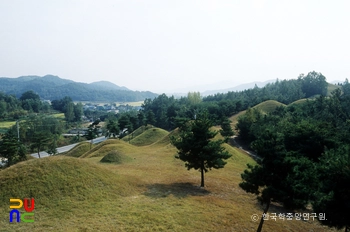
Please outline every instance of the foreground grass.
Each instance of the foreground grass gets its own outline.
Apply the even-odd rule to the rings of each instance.
[[[259,223],[251,220],[251,214],[261,214],[263,207],[258,204],[255,197],[242,191],[238,185],[241,180],[240,175],[246,167],[246,163],[254,164],[253,160],[239,149],[224,145],[232,155],[224,169],[212,170],[205,175],[206,188],[200,188],[200,172],[192,170],[187,172],[182,161],[174,158],[176,151],[171,145],[167,144],[169,134],[158,142],[148,146],[138,147],[119,140],[110,139],[95,147],[92,152],[88,152],[81,156],[87,158],[75,158],[62,156],[36,159],[20,163],[10,168],[0,171],[0,184],[2,193],[0,197],[0,215],[4,215],[0,222],[0,231],[255,231]],[[11,197],[21,198],[28,197],[34,197],[36,201],[35,216],[35,223],[8,223],[9,201]],[[263,231],[332,231],[316,222],[292,221],[280,221],[265,221]],[[99,163],[103,155],[115,150],[132,158],[131,162],[116,165]],[[277,213],[285,211],[277,205],[272,205],[270,211]]]

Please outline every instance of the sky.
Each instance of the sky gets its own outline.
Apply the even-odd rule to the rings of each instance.
[[[329,81],[350,79],[350,1],[346,0],[287,0],[214,0],[210,1],[178,0],[124,0],[59,0],[55,1],[39,0],[0,0],[0,77],[16,77],[28,75],[42,76],[50,74],[80,82],[88,83],[103,80],[134,90],[165,92],[184,90],[203,91],[207,89],[229,88],[238,84],[275,79],[291,79],[312,71],[321,72]]]

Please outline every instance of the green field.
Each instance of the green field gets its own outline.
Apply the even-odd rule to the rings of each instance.
[[[122,105],[139,106],[141,106],[144,102],[145,101],[129,102],[106,102],[96,101],[98,102],[90,101],[81,101],[77,102],[74,102],[75,104],[80,102],[84,104],[89,103],[90,103],[102,106],[106,104],[108,104],[115,103],[117,106]]]
[[[61,119],[65,119],[65,117],[64,113],[56,113],[58,114],[53,114],[54,117]]]
[[[0,231],[216,231],[255,231],[259,223],[251,220],[253,214],[261,214],[263,207],[257,201],[254,196],[243,191],[238,185],[241,180],[240,175],[246,167],[246,163],[255,163],[249,156],[237,148],[224,144],[225,147],[232,155],[224,169],[212,170],[205,175],[206,187],[200,188],[200,172],[192,170],[188,172],[182,161],[174,158],[176,150],[169,142],[169,137],[177,132],[165,132],[157,128],[144,131],[158,137],[158,141],[154,142],[154,138],[149,135],[145,136],[137,146],[118,139],[110,139],[87,151],[87,144],[82,143],[76,150],[72,150],[70,156],[56,156],[40,159],[33,159],[19,163],[0,172],[1,196],[0,213],[1,217],[0,226]],[[35,197],[35,223],[8,223],[9,205],[9,198]],[[315,221],[265,221],[263,231],[332,231]],[[122,157],[121,162],[117,164],[100,162],[101,158],[114,151]],[[270,206],[270,213],[287,212],[277,204]]]
[[[0,121],[0,128],[3,128],[8,129],[17,123],[15,122],[17,121]]]

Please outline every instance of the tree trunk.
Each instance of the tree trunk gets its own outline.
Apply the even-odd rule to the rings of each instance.
[[[259,226],[257,230],[257,232],[261,232],[264,221],[264,219],[262,215],[259,225]],[[266,214],[269,208],[271,201],[271,199],[269,199],[267,203],[266,208],[264,210],[264,214]]]
[[[204,187],[204,162],[202,162],[201,167],[201,187]]]
[[[350,227],[346,226],[345,227],[345,232],[348,232],[348,228]]]

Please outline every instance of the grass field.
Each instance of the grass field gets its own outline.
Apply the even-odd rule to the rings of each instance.
[[[53,114],[54,117],[61,119],[65,119],[65,117],[64,113],[56,113],[58,114]]]
[[[8,129],[17,123],[15,122],[17,121],[0,121],[0,128]]]
[[[79,102],[84,104],[89,103],[90,103],[102,106],[106,104],[108,104],[115,103],[117,106],[122,105],[139,106],[141,106],[144,102],[145,101],[129,102],[105,102],[95,101],[97,102],[89,101],[78,101],[73,103],[79,103]]]
[[[253,195],[245,193],[238,185],[241,180],[240,175],[245,168],[247,163],[255,163],[252,159],[239,149],[225,144],[225,147],[232,155],[224,169],[212,170],[205,174],[205,188],[200,188],[200,172],[193,170],[187,171],[183,162],[175,158],[176,149],[169,144],[169,136],[176,135],[177,131],[166,134],[156,142],[146,142],[147,146],[136,146],[117,139],[110,139],[96,146],[90,151],[86,152],[78,158],[63,156],[56,156],[22,162],[0,172],[0,184],[1,188],[0,203],[0,231],[216,231],[256,231],[258,224],[250,219],[253,214],[261,215],[263,207],[258,203]],[[8,223],[9,198],[22,198],[35,197],[35,223]],[[263,231],[333,231],[315,221],[278,221],[265,221]],[[113,150],[128,157],[128,162],[117,164],[105,164],[100,162],[101,158]],[[282,208],[275,204],[270,207],[270,213],[287,212]],[[83,153],[84,148],[75,152]],[[155,134],[159,132],[151,130]]]

